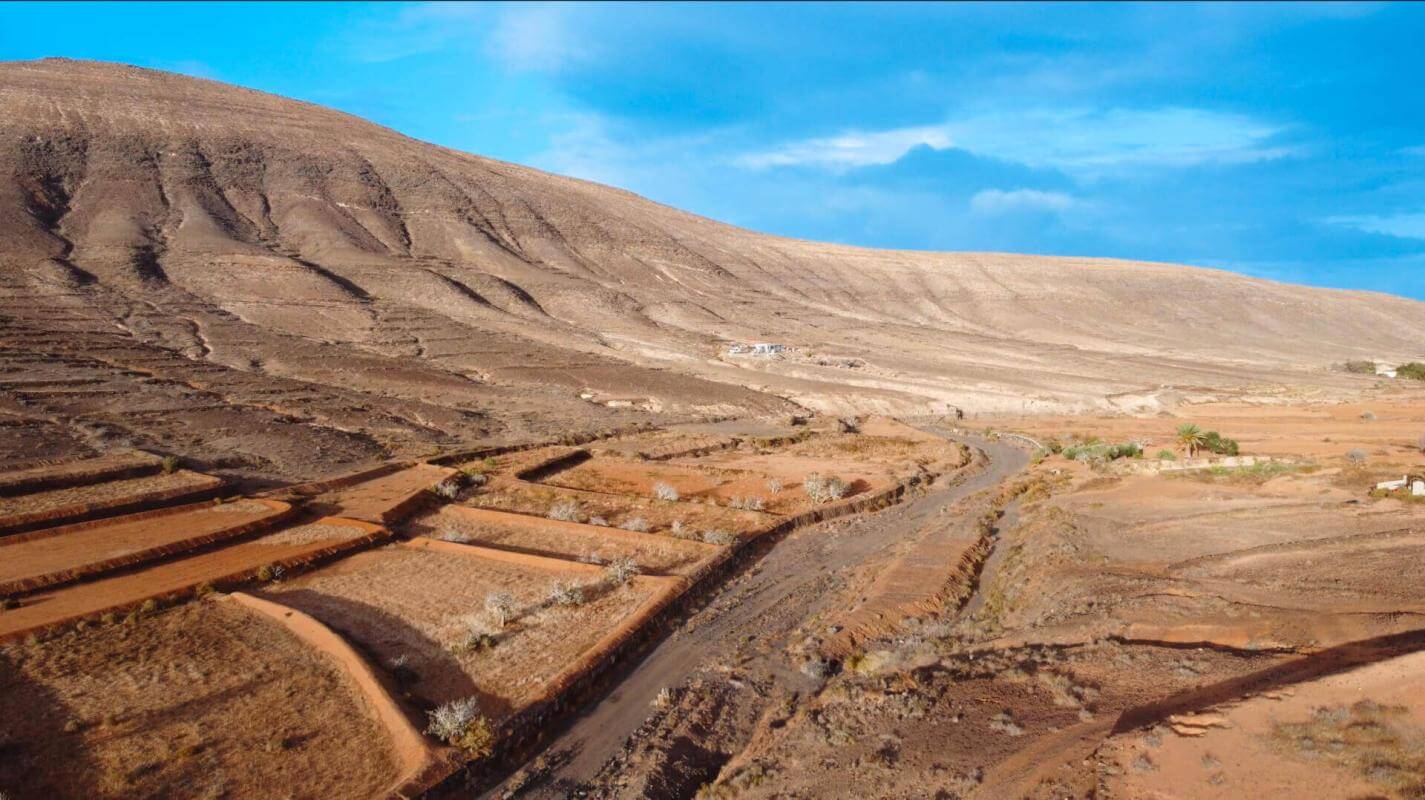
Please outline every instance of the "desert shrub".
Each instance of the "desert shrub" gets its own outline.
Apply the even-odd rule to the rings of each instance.
[[[827,676],[829,669],[827,662],[819,658],[810,658],[801,665],[800,670],[804,675],[815,680],[822,680]]]
[[[587,520],[587,524],[595,526],[608,527],[609,525],[608,521],[603,516],[592,516]]]
[[[679,501],[680,495],[677,489],[671,485],[665,482],[654,483],[653,492],[658,499],[666,501]]]
[[[1365,421],[1374,421],[1377,419],[1377,415],[1372,411],[1368,410],[1363,412],[1360,416],[1361,419]]]
[[[636,516],[625,520],[619,526],[621,529],[635,532],[647,532],[649,529],[649,523],[641,516]]]
[[[443,500],[451,502],[458,500],[462,489],[462,484],[460,480],[453,477],[444,480],[434,486],[432,492],[438,497]]]
[[[1356,374],[1375,374],[1376,370],[1376,365],[1374,361],[1364,360],[1350,360],[1339,366],[1343,371]]]
[[[762,498],[751,496],[746,497],[734,496],[729,503],[730,507],[737,509],[756,511],[761,511],[765,508],[765,504]]]
[[[604,571],[604,577],[607,583],[614,586],[618,586],[626,584],[641,571],[638,565],[630,556],[619,556],[609,562]]]
[[[1157,452],[1157,458],[1160,460],[1172,461],[1176,459],[1175,454],[1170,450],[1164,449]]]
[[[823,476],[818,473],[811,473],[803,482],[803,487],[808,497],[818,504],[822,504],[838,500],[846,496],[849,488],[845,481],[836,476]]]
[[[1353,464],[1360,464],[1366,462],[1369,456],[1366,450],[1359,448],[1353,448],[1345,454],[1346,459]]]
[[[472,541],[473,537],[468,534],[456,531],[446,531],[437,535],[435,538],[441,541],[466,544]]]
[[[164,474],[171,474],[177,471],[181,465],[180,460],[175,456],[170,455],[162,458],[160,465],[161,469]]]
[[[554,605],[565,606],[578,606],[583,604],[586,598],[584,586],[577,583],[557,581],[550,587],[548,596],[549,602]]]
[[[1104,443],[1094,439],[1061,448],[1060,454],[1069,459],[1086,463],[1110,461],[1122,458],[1136,458],[1142,456],[1142,448],[1137,442],[1129,442],[1118,444]]]
[[[582,515],[577,501],[570,499],[563,499],[555,503],[550,509],[547,515],[549,519],[561,521],[579,522]]]
[[[257,570],[256,577],[258,581],[268,582],[280,580],[285,575],[285,569],[280,565],[264,565]]]
[[[1230,456],[1238,455],[1240,450],[1238,441],[1221,436],[1217,431],[1208,431],[1203,434],[1201,446],[1212,453]]]
[[[512,594],[506,591],[496,591],[488,593],[484,602],[485,611],[496,625],[502,628],[506,626],[513,615],[515,606]]]
[[[702,540],[707,543],[719,546],[727,546],[733,544],[739,540],[736,534],[723,530],[715,529],[704,532],[702,536]]]
[[[480,615],[470,614],[460,620],[461,627],[459,637],[451,647],[452,651],[457,654],[476,652],[493,648],[497,642],[497,632],[486,618]]]
[[[494,740],[494,735],[487,718],[479,712],[478,702],[473,696],[460,700],[451,701],[428,713],[429,723],[426,732],[449,745],[462,748],[476,757],[487,755],[491,750]]]
[[[667,687],[662,687],[650,703],[655,709],[662,710],[667,710],[673,706],[675,698],[673,691]]]
[[[778,493],[783,489],[783,485],[782,481],[776,478],[770,478],[765,481],[764,485],[768,492],[774,495]]]
[[[1425,363],[1419,362],[1411,362],[1400,366],[1397,370],[1397,377],[1400,378],[1425,381]]]
[[[670,532],[674,537],[686,539],[692,537],[692,533],[688,531],[680,520],[674,520],[670,526]]]

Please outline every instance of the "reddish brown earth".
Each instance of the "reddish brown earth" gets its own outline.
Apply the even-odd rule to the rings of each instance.
[[[958,406],[973,411],[1167,407],[1205,392],[1289,400],[1303,386],[1330,395],[1357,394],[1375,381],[1327,369],[1346,358],[1420,357],[1425,319],[1421,304],[1389,296],[1293,287],[1210,270],[1109,260],[877,251],[770,237],[712,222],[615,190],[421,143],[338,112],[212,82],[109,64],[46,59],[0,65],[0,418],[7,430],[44,432],[46,443],[25,458],[79,455],[131,445],[183,454],[203,467],[255,479],[322,477],[387,457],[416,457],[438,446],[603,428],[649,416],[786,413],[792,401],[819,409],[920,413]],[[775,359],[727,356],[729,344],[768,339],[792,348]],[[631,408],[609,408],[604,398],[633,398]],[[855,370],[826,365],[843,357],[859,359]]]
[[[337,668],[272,621],[232,604],[197,602],[124,624],[72,632],[38,643],[0,645],[0,738],[6,753],[0,760],[0,785],[17,797],[271,797],[274,785],[298,798],[377,797],[396,777],[397,768],[387,738],[359,694]]]
[[[273,501],[239,500],[231,503],[181,507],[170,513],[142,514],[0,539],[0,595],[51,585],[110,567],[134,564],[258,530],[290,512],[288,504]]]
[[[0,612],[0,640],[74,620],[90,618],[112,609],[124,610],[148,599],[175,593],[189,593],[204,584],[236,579],[248,579],[265,566],[296,563],[328,551],[362,547],[371,537],[379,536],[382,529],[357,521],[330,519],[283,530],[226,547],[138,568],[133,571],[27,595],[19,601],[19,607]]]

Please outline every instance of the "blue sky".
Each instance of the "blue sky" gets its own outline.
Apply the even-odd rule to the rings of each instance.
[[[1216,266],[1279,280],[1425,296],[1425,5],[1358,5],[486,5],[230,4],[0,4],[0,60],[61,56],[118,61],[207,77],[330,105],[439,144],[621,186],[665,203],[753,229],[790,236],[880,247],[1107,256]]]

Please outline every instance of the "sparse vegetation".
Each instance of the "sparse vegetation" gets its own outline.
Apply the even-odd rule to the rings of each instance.
[[[579,522],[583,517],[578,503],[570,497],[558,501],[552,505],[547,515],[549,519],[560,521]]]
[[[441,541],[456,543],[466,544],[473,541],[473,537],[468,534],[456,531],[446,531],[437,535],[436,538]]]
[[[641,571],[638,565],[630,556],[620,556],[611,560],[605,568],[604,573],[605,580],[609,585],[618,586],[626,584]]]
[[[1376,372],[1376,362],[1368,360],[1349,360],[1338,366],[1339,369],[1348,373],[1374,375]]]
[[[603,516],[592,516],[587,520],[587,524],[602,527],[608,527],[609,525],[608,521]]]
[[[1369,455],[1367,451],[1361,448],[1353,448],[1344,455],[1347,461],[1353,464],[1362,464],[1369,460]]]
[[[1135,442],[1128,442],[1120,444],[1102,443],[1092,439],[1091,441],[1063,447],[1060,452],[1066,458],[1086,463],[1111,461],[1123,458],[1136,458],[1142,456],[1142,447]]]
[[[1374,421],[1377,419],[1377,415],[1373,411],[1367,410],[1360,415],[1360,418],[1364,421]]]
[[[182,462],[175,456],[169,455],[162,458],[160,465],[161,469],[164,474],[174,474],[180,467]]]
[[[1397,367],[1397,378],[1425,381],[1425,363],[1419,362],[1411,362]]]
[[[432,488],[432,492],[439,498],[448,502],[453,502],[459,499],[463,487],[462,481],[453,476],[444,480],[437,484]]]
[[[484,607],[491,620],[500,628],[504,628],[512,617],[515,609],[515,601],[513,595],[506,591],[495,591],[487,594],[484,603]]]
[[[650,526],[645,518],[638,516],[625,519],[619,526],[621,529],[634,532],[648,532]]]
[[[670,534],[677,538],[691,538],[691,534],[685,528],[681,520],[673,520],[670,526]]]
[[[581,584],[572,582],[556,581],[551,587],[548,594],[548,599],[551,604],[559,606],[578,606],[583,604],[586,599],[585,587]]]
[[[1157,457],[1159,460],[1172,461],[1177,460],[1175,455],[1171,450],[1163,449],[1157,453]]]
[[[672,502],[680,499],[680,495],[677,489],[670,484],[663,482],[654,483],[653,490],[654,496],[661,500]]]
[[[780,493],[784,487],[782,481],[776,478],[770,478],[765,481],[764,485],[768,492],[774,495]]]
[[[822,504],[841,499],[846,496],[849,490],[848,484],[838,476],[823,476],[818,473],[812,473],[806,477],[803,483],[803,487],[808,497],[815,503]]]
[[[743,497],[739,496],[733,496],[729,502],[729,506],[736,509],[755,511],[762,511],[765,507],[765,503],[763,499],[758,497],[752,496]]]
[[[494,741],[494,735],[487,718],[480,713],[477,698],[469,697],[461,700],[451,701],[428,713],[429,724],[426,732],[449,745],[462,748],[473,756],[479,757],[489,754]]]
[[[1304,464],[1274,461],[1264,461],[1248,466],[1229,467],[1215,466],[1209,468],[1168,473],[1169,477],[1210,482],[1221,482],[1251,485],[1259,485],[1281,475],[1314,471],[1317,467],[1312,464]]]
[[[264,582],[272,582],[280,580],[285,574],[285,569],[280,565],[264,565],[257,570],[256,575],[257,580]]]
[[[452,652],[459,654],[471,653],[493,648],[497,642],[497,632],[483,615],[470,614],[460,618],[460,636],[451,647]]]
[[[667,710],[673,706],[675,699],[674,691],[667,687],[663,687],[658,692],[650,703],[656,710]]]
[[[737,542],[738,538],[736,534],[725,530],[717,529],[704,532],[701,539],[706,543],[721,546],[728,546]]]

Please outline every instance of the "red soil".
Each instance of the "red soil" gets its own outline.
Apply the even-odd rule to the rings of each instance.
[[[19,608],[0,612],[0,640],[61,623],[92,616],[113,609],[123,609],[151,598],[189,591],[207,582],[215,583],[249,577],[263,566],[297,563],[317,557],[332,549],[358,548],[383,535],[383,529],[364,522],[327,518],[314,525],[291,528],[225,548],[155,565],[112,577],[51,590],[26,597]],[[305,528],[314,529],[311,536],[298,535]]]
[[[718,546],[656,534],[632,532],[615,528],[552,520],[514,513],[449,505],[412,523],[410,530],[433,538],[456,537],[451,540],[542,556],[572,560],[595,559],[604,563],[621,556],[633,558],[643,572],[689,574],[705,559],[716,556],[722,550]]]
[[[133,564],[257,530],[290,512],[287,504],[269,500],[243,500],[218,506],[210,503],[134,515],[19,535],[0,540],[0,594],[16,593],[68,581],[82,575]]]
[[[319,501],[324,512],[332,516],[363,520],[380,524],[389,524],[399,518],[412,502],[419,499],[424,492],[454,474],[457,470],[426,464],[418,464],[411,467],[333,491],[322,496]]]

